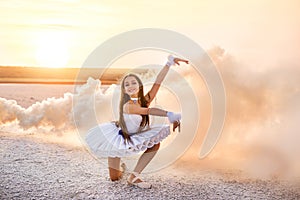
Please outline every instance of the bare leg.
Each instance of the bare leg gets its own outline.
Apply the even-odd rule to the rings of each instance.
[[[122,172],[120,170],[120,158],[116,157],[108,157],[109,174],[110,178],[112,181],[116,181],[120,179],[122,176]]]
[[[160,146],[160,143],[159,143],[155,145],[151,148],[148,148],[140,157],[134,170],[134,172],[141,173],[144,169],[149,163],[153,158],[157,152]],[[132,173],[129,178],[129,180],[131,180],[135,177]],[[141,181],[142,180],[136,180],[137,183]]]

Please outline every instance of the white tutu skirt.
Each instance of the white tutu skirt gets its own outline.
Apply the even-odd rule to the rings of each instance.
[[[140,152],[152,147],[156,144],[160,143],[164,139],[170,134],[170,129],[169,125],[157,125],[151,126],[151,128],[144,131],[140,133],[134,134],[130,136],[132,142],[126,141],[126,142],[121,134],[119,134],[120,128],[117,127],[114,122],[110,122],[112,123],[107,123],[101,124],[89,130],[87,134],[85,139],[87,144],[89,148],[93,153],[99,157],[123,157],[135,155]]]

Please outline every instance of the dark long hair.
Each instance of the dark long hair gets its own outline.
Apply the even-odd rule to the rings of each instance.
[[[125,140],[129,140],[130,142],[130,136],[127,129],[126,124],[124,120],[123,112],[123,108],[124,104],[128,102],[130,100],[130,96],[129,95],[125,93],[125,88],[124,83],[125,85],[125,79],[128,77],[134,77],[137,81],[139,85],[138,97],[139,101],[140,102],[142,107],[148,107],[148,102],[144,96],[144,92],[143,85],[141,80],[137,75],[130,73],[131,74],[127,74],[123,79],[121,85],[121,94],[119,108],[119,119],[118,124],[120,128],[121,128],[123,133],[122,135]],[[143,129],[146,125],[149,125],[149,115],[142,115],[142,122],[141,120],[139,131]]]

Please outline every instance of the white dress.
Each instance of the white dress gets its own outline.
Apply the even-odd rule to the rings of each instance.
[[[167,137],[170,133],[170,129],[169,125],[164,124],[160,125],[155,125],[151,126],[139,133],[137,133],[139,129],[142,119],[142,115],[132,114],[124,114],[124,120],[126,124],[132,142],[125,141],[123,137],[119,132],[121,129],[116,126],[114,122],[100,124],[95,127],[91,128],[88,132],[85,139],[88,146],[91,151],[99,157],[122,157],[135,155],[140,152],[152,147],[160,142]]]

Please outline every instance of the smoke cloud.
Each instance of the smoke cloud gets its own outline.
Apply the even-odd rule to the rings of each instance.
[[[220,47],[216,47],[208,51],[208,53],[220,72],[226,89],[227,107],[226,119],[222,135],[216,146],[211,153],[203,162],[214,162],[217,167],[225,167],[245,170],[255,176],[259,177],[288,176],[299,176],[300,164],[299,160],[300,148],[300,128],[299,124],[300,114],[300,70],[299,66],[280,65],[271,67],[257,66],[252,66],[251,63],[245,64],[237,60]],[[25,108],[21,107],[15,100],[8,100],[0,97],[0,130],[6,130],[10,128],[20,132],[35,129],[45,129],[47,133],[72,131],[76,132],[77,128],[85,130],[99,123],[117,120],[117,113],[114,109],[118,106],[119,98],[113,98],[119,96],[120,89],[118,85],[112,85],[108,87],[102,87],[100,81],[89,78],[86,84],[77,87],[75,93],[65,93],[62,98],[49,98]],[[209,93],[205,86],[205,80],[196,74],[190,65],[182,69],[174,70],[191,84],[196,96],[199,100],[200,120],[200,125],[193,143],[183,158],[191,161],[199,160],[197,156],[204,137],[209,125],[211,114],[211,109]],[[168,88],[164,88],[158,95],[158,105],[168,109],[180,109],[176,97],[170,102]],[[180,79],[167,78],[165,85],[175,84],[180,88]],[[156,72],[151,71],[147,74],[142,75],[144,79],[151,80],[155,77]],[[179,101],[187,101],[190,99],[182,99]],[[92,116],[96,116],[96,120],[92,120]],[[184,119],[187,123],[190,119]]]
[[[300,70],[295,66],[291,66],[285,65],[270,67],[247,65],[240,63],[231,56],[226,53],[223,49],[217,47],[214,49],[210,50],[209,54],[221,72],[225,85],[227,97],[227,114],[224,128],[221,139],[210,156],[211,159],[219,159],[223,161],[223,164],[246,170],[255,176],[261,177],[292,176],[296,174],[299,176],[300,163],[298,157],[300,150],[299,142],[300,140],[299,114],[300,102]]]

